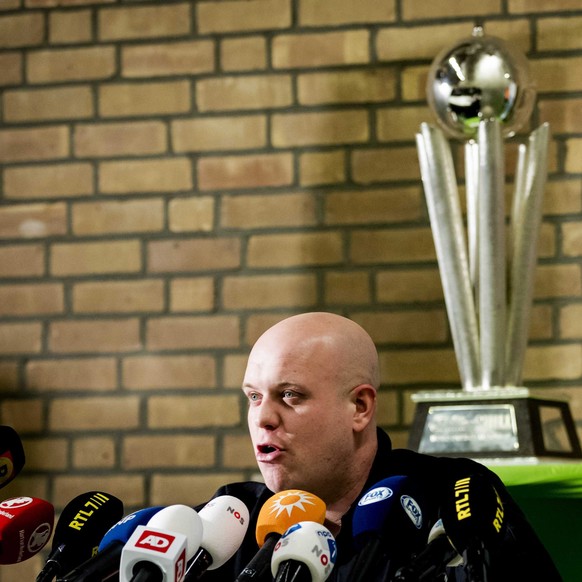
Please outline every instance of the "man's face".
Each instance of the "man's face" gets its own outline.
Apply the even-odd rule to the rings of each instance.
[[[274,492],[295,488],[306,490],[323,498],[329,498],[345,476],[353,456],[352,409],[348,389],[338,386],[336,367],[339,363],[334,361],[322,340],[294,345],[283,339],[273,341],[259,341],[251,353],[242,387],[248,399],[248,425],[258,464],[267,485]]]

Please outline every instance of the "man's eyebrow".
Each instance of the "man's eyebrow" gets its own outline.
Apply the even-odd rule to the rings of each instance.
[[[301,384],[295,382],[289,381],[282,381],[278,383],[267,387],[267,391],[275,391],[288,388],[295,388],[303,390],[307,390],[307,388]],[[251,382],[246,382],[242,384],[242,389],[251,389],[258,390]]]

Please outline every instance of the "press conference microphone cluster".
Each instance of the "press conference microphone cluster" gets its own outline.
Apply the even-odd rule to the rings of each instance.
[[[149,521],[148,525],[138,527],[123,549],[121,557],[120,572],[120,582],[181,582],[187,580],[197,580],[208,570],[217,569],[233,556],[239,548],[248,529],[249,517],[248,509],[242,501],[232,496],[224,495],[212,500],[198,512],[186,506],[171,506],[160,511]]]
[[[211,501],[198,512],[186,505],[174,505],[167,507],[155,507],[139,510],[123,518],[107,531],[100,544],[97,554],[58,580],[62,582],[99,582],[106,580],[125,582],[150,582],[157,581],[178,582],[198,579],[207,570],[218,568],[238,550],[248,527],[249,517],[247,506],[237,498],[225,495]]]
[[[256,531],[256,539],[260,549],[238,576],[234,582],[254,582],[265,579],[270,579],[271,571],[271,558],[277,543],[285,532],[292,526],[303,521],[313,521],[322,525],[325,519],[326,505],[322,500],[313,494],[300,490],[284,490],[270,497],[261,508],[258,515]]]

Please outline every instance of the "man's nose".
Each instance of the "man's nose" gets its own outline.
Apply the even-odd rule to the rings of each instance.
[[[255,422],[258,427],[270,429],[276,428],[281,421],[274,402],[267,398],[264,398],[261,403],[257,408],[255,418]]]

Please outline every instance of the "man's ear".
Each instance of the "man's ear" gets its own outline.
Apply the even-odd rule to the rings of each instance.
[[[376,388],[369,384],[361,384],[354,388],[351,393],[351,397],[352,401],[355,406],[353,420],[354,431],[358,432],[364,430],[375,417],[376,409]]]

